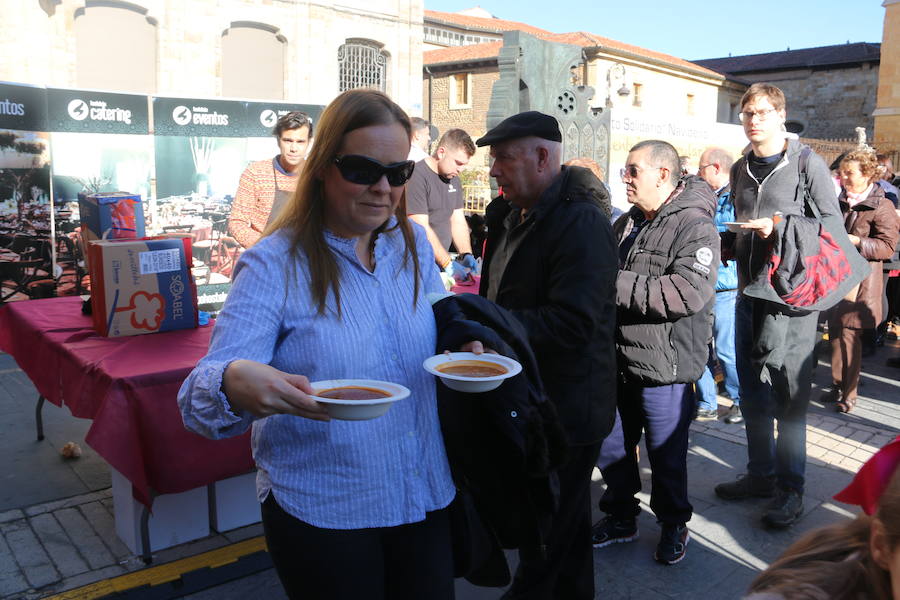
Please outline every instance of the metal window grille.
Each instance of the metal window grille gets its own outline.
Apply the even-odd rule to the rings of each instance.
[[[338,51],[339,77],[339,91],[342,92],[350,89],[363,88],[370,88],[386,92],[386,78],[387,60],[386,53],[376,44],[354,42],[341,45]]]

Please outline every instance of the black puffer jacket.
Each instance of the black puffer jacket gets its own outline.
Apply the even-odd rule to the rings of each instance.
[[[614,286],[616,271],[615,246],[608,218],[600,207],[607,197],[600,182],[589,170],[578,167],[564,167],[530,213],[533,225],[509,259],[499,283],[495,302],[511,312],[524,326],[538,363],[544,387],[556,407],[570,444],[579,445],[601,442],[612,428],[615,413]],[[491,261],[498,244],[505,234],[505,218],[514,207],[501,196],[488,205],[486,213],[488,236],[481,280],[480,294],[486,297],[491,275]]]
[[[694,382],[700,377],[707,362],[717,270],[720,259],[719,234],[712,221],[717,199],[708,185],[697,176],[683,178],[656,215],[638,234],[617,277],[618,324],[616,336],[619,372],[629,381],[651,386]],[[620,244],[629,235],[640,212],[636,207],[615,223],[614,231]]]

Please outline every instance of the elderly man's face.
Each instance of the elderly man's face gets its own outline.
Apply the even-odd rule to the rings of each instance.
[[[529,208],[539,194],[535,195],[538,157],[536,148],[521,139],[515,139],[499,142],[491,146],[491,156],[494,160],[489,174],[496,179],[498,186],[502,187],[505,198],[520,207]]]

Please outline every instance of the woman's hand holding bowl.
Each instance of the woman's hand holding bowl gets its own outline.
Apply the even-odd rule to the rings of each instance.
[[[248,412],[258,417],[265,417],[276,414],[289,414],[315,420],[326,421],[330,420],[326,409],[311,397],[314,391],[305,376],[286,373],[265,364],[248,360],[236,360],[227,367],[223,376],[223,389],[230,404],[234,409]]]

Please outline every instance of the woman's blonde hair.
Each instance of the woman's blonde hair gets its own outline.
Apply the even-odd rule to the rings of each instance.
[[[862,514],[850,522],[825,527],[809,533],[789,547],[784,554],[754,580],[750,587],[750,592],[774,592],[780,594],[787,600],[854,600],[861,598],[876,600],[892,600],[890,574],[875,562],[870,547],[872,517]],[[883,524],[888,546],[892,552],[900,551],[900,469],[897,469],[879,501],[879,507],[874,518]]]
[[[301,248],[306,254],[310,276],[310,290],[319,314],[324,314],[329,290],[333,293],[339,316],[341,311],[339,278],[340,270],[337,262],[325,239],[324,230],[325,200],[323,181],[329,168],[338,154],[346,134],[355,130],[371,126],[397,124],[402,126],[409,140],[411,128],[409,118],[403,110],[386,95],[378,91],[358,89],[343,92],[325,108],[317,125],[318,132],[299,178],[294,194],[275,219],[267,227],[263,235],[269,235],[283,228],[290,232],[292,243],[291,252],[295,255]],[[406,214],[405,188],[395,213],[397,223],[392,229],[399,228],[404,240],[403,266],[412,261],[414,281],[413,307],[418,299],[420,273],[414,235]],[[386,230],[387,222],[373,231],[373,237]]]
[[[872,182],[877,180],[879,173],[877,155],[873,150],[866,148],[852,150],[846,153],[841,159],[840,164],[841,169],[848,163],[853,162],[857,162],[859,166],[859,170],[861,174]]]

